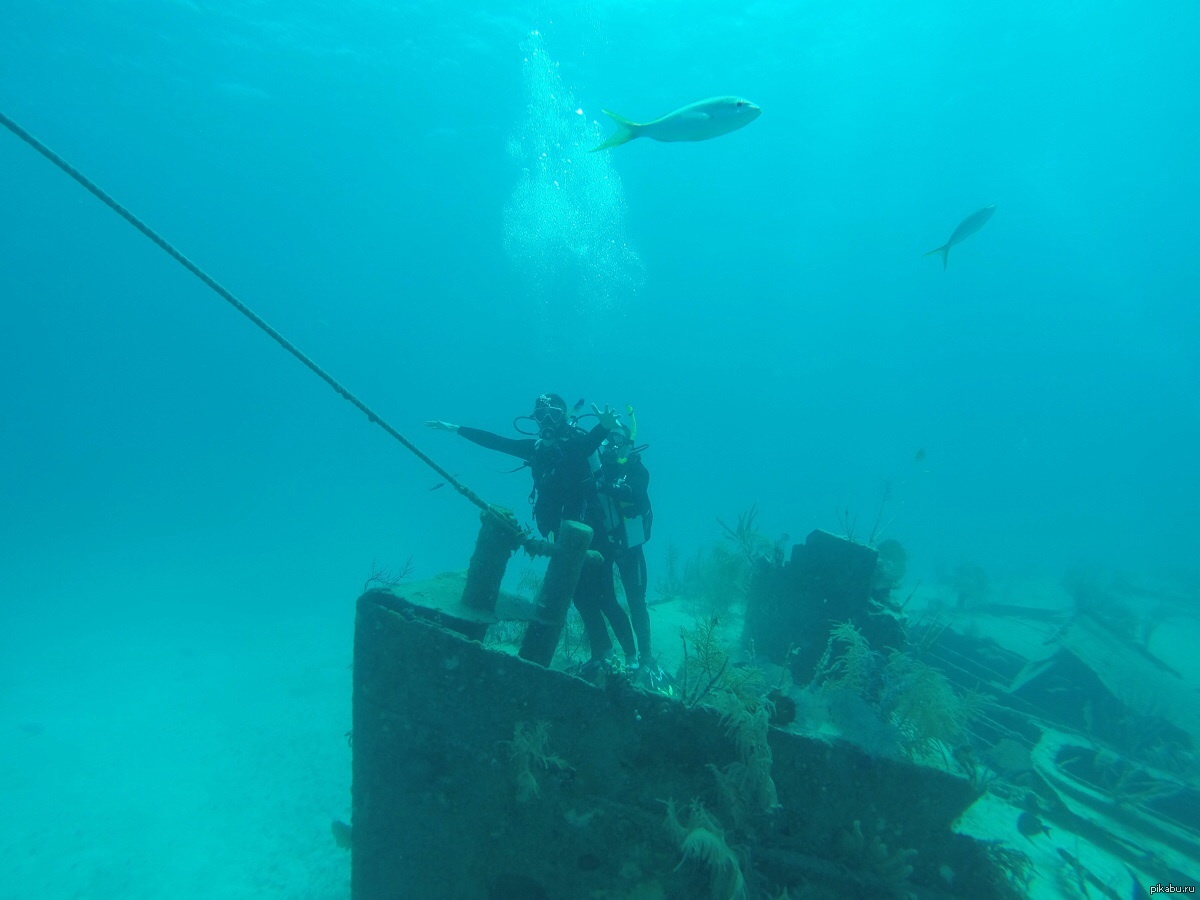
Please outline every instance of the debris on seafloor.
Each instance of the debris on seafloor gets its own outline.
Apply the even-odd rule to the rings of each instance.
[[[987,782],[988,794],[964,818],[959,828],[984,840],[1010,840],[990,805],[1003,801],[1024,810],[1014,829],[1033,843],[1025,848],[1040,876],[1050,882],[1055,877],[1109,886],[1134,880],[1135,888],[1160,882],[1186,882],[1200,856],[1200,683],[1153,653],[1143,638],[1147,631],[1115,593],[1081,595],[1080,585],[1071,583],[1064,594],[1029,587],[1025,602],[1010,596],[1002,602],[934,605],[912,633],[936,635],[925,644],[923,656],[958,687],[984,691],[990,699],[985,712],[969,728],[977,779]],[[1035,830],[1030,815],[1046,830]]]

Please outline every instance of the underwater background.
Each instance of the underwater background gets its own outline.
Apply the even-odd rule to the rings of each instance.
[[[1200,305],[1197,290],[1200,10],[1194,3],[486,3],[11,2],[0,5],[0,107],[129,207],[479,494],[528,518],[528,474],[422,423],[435,417],[507,434],[542,391],[635,409],[656,513],[650,584],[669,542],[689,552],[754,503],[769,535],[884,527],[908,549],[910,581],[932,583],[969,564],[996,582],[1058,581],[1083,567],[1190,585],[1200,582]],[[349,672],[353,602],[374,565],[413,566],[414,578],[466,566],[479,514],[180,267],[6,131],[0,133],[0,682],[0,855],[13,862],[0,897],[346,896],[349,860],[328,829],[349,807]],[[696,145],[637,141],[599,155],[585,152],[613,130],[602,108],[642,122],[695,100],[727,93],[751,98],[764,113],[743,131]],[[995,203],[995,218],[941,262],[927,257],[967,214]]]

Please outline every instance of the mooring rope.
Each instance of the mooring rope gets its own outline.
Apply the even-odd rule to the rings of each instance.
[[[463,496],[523,540],[525,535],[512,519],[502,514],[460,482],[407,439],[403,435],[223,286],[125,207],[47,146],[0,111],[1,124],[69,176],[125,220],[231,305],[346,400],[433,470]]]

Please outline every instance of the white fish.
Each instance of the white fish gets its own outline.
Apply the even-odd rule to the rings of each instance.
[[[996,205],[990,205],[971,214],[959,223],[945,244],[923,255],[927,256],[939,253],[942,255],[944,271],[948,263],[948,255],[950,248],[960,243],[977,232],[989,221],[996,209]]]
[[[644,137],[663,142],[702,141],[718,137],[744,127],[762,114],[759,106],[743,98],[728,96],[698,101],[643,124],[633,122],[608,110],[602,111],[617,124],[617,131],[601,144],[591,152],[612,148],[639,137]]]

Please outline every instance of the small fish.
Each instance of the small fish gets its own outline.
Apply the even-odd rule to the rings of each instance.
[[[1050,835],[1050,830],[1034,813],[1028,812],[1023,812],[1018,816],[1017,823],[1018,831],[1027,838],[1032,840],[1033,837],[1040,834]]]
[[[959,223],[945,244],[928,252],[924,256],[942,253],[944,271],[948,264],[948,255],[950,248],[960,243],[976,233],[989,221],[996,209],[996,205],[990,205],[971,214]]]
[[[707,99],[690,104],[644,124],[636,123],[608,110],[602,110],[617,126],[617,131],[591,152],[612,148],[639,137],[645,137],[662,142],[691,142],[707,140],[727,134],[748,125],[761,114],[761,108],[752,102],[739,97],[727,96]]]
[[[572,412],[576,413],[584,407],[586,400],[584,397],[580,397],[572,407]]]
[[[441,488],[445,485],[445,482],[440,482],[429,488],[430,492],[437,490]]]
[[[922,447],[917,450],[914,456],[914,462],[917,464],[923,463],[926,458],[926,450]]]
[[[337,846],[343,849],[351,849],[353,842],[353,835],[352,826],[338,819],[331,820],[331,831]]]

